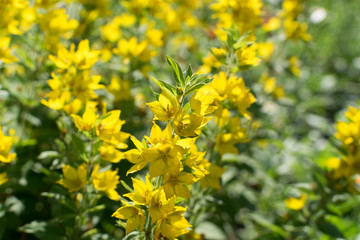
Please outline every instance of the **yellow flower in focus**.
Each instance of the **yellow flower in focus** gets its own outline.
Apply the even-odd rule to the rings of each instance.
[[[158,188],[152,192],[152,195],[150,201],[148,205],[151,218],[154,223],[165,216],[167,212],[172,211],[170,210],[174,209],[174,205],[175,197],[168,199],[167,199],[163,188],[161,187]]]
[[[201,115],[195,114],[194,113],[186,114],[184,110],[180,109],[178,113],[175,116],[173,123],[174,128],[175,132],[181,136],[186,137],[194,137],[199,136],[201,132],[201,128],[206,125],[206,123],[210,121],[212,117],[205,117]]]
[[[130,168],[127,172],[127,175],[138,171],[142,169],[147,165],[149,161],[148,159],[144,157],[143,150],[144,147],[141,142],[134,137],[132,136],[130,136],[130,138],[136,147],[138,149],[131,149],[124,153],[125,157],[127,160],[135,165]]]
[[[218,95],[216,91],[212,88],[208,86],[204,86],[195,92],[191,98],[190,101],[191,108],[194,112],[195,113],[199,115],[206,115],[210,114],[215,111],[217,107],[215,103],[215,99]]]
[[[96,133],[99,138],[104,141],[115,146],[116,148],[123,149],[127,148],[127,144],[123,142],[129,137],[129,133],[121,132],[121,128],[125,121],[121,120],[120,119],[120,115],[121,111],[119,110],[115,110],[109,112],[107,117],[100,121],[96,128]]]
[[[150,181],[149,175],[147,175],[146,178],[146,183],[143,182],[143,181],[133,178],[132,178],[134,193],[129,193],[124,195],[124,196],[129,198],[130,199],[136,204],[144,205],[150,203],[152,196],[153,189],[152,185]]]
[[[145,215],[142,209],[139,208],[128,204],[125,204],[125,206],[121,207],[114,212],[111,217],[115,217],[121,219],[127,219],[126,228],[126,234],[128,234],[133,231],[139,228],[140,233],[143,230],[145,222]]]
[[[165,237],[172,240],[179,236],[189,232],[189,228],[193,227],[188,223],[188,222],[183,215],[183,214],[186,210],[186,208],[181,207],[177,206],[171,211],[167,213],[156,223],[155,235],[157,238],[160,234]]]
[[[67,188],[69,192],[73,192],[78,191],[87,183],[87,175],[86,164],[82,164],[76,169],[73,167],[69,165],[62,165],[62,169],[64,177],[64,178],[56,182],[60,184]]]
[[[105,192],[108,197],[113,200],[116,201],[120,200],[120,196],[115,189],[116,189],[117,185],[119,182],[118,170],[113,171],[109,170],[102,172],[99,173],[99,167],[100,166],[96,165],[93,170],[91,176],[93,185],[96,190]]]
[[[8,173],[0,173],[0,185],[1,185],[8,181],[7,174]]]
[[[290,209],[295,210],[299,210],[303,208],[306,202],[307,198],[306,194],[303,194],[299,197],[301,198],[295,198],[291,197],[284,200],[285,205]]]
[[[87,107],[84,113],[81,117],[77,115],[73,114],[71,116],[74,120],[76,127],[81,131],[89,131],[93,129],[98,118],[98,116],[92,108]]]
[[[159,101],[155,101],[147,104],[155,116],[154,120],[158,120],[166,122],[174,118],[176,112],[177,112],[179,108],[179,104],[177,98],[170,93],[166,92],[167,91],[162,91],[162,92],[159,96]]]
[[[196,182],[197,180],[192,174],[184,172],[180,172],[176,173],[167,172],[164,177],[163,183],[163,187],[166,195],[167,200],[175,195],[178,197],[187,198],[191,198],[190,190],[188,189],[187,185],[190,185]]]

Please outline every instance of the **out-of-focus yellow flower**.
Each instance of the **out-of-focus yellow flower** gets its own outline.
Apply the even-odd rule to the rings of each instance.
[[[75,53],[75,46],[76,45],[72,44],[69,51],[64,47],[63,46],[59,47],[58,51],[57,56],[49,55],[49,59],[53,61],[57,67],[63,69],[68,69],[73,63],[78,68],[76,69],[82,70],[89,69],[97,62],[100,51],[91,51],[89,47],[89,42],[86,38],[86,40],[82,40],[79,44],[77,51]]]
[[[289,60],[289,68],[292,73],[296,76],[299,76],[300,74],[300,63],[299,59],[295,56],[292,56]]]
[[[7,163],[9,163],[15,160],[16,156],[16,154],[14,153],[10,153],[10,151],[15,140],[15,137],[11,136],[5,136],[2,130],[0,125],[0,162]]]
[[[212,88],[208,86],[205,86],[196,91],[195,94],[191,97],[190,102],[191,108],[194,112],[195,113],[199,115],[206,115],[210,114],[215,111],[217,107],[215,103],[215,99],[218,95],[216,91]]]
[[[273,17],[269,19],[264,23],[263,22],[262,28],[266,31],[271,32],[269,31],[274,31],[280,28],[281,24],[281,22],[280,18],[276,17]]]
[[[258,50],[258,54],[263,60],[267,62],[270,58],[272,54],[274,51],[274,43],[272,42],[266,42],[262,43],[258,43],[257,46]]]
[[[96,190],[105,192],[108,197],[113,200],[116,201],[120,200],[120,196],[117,192],[116,189],[117,185],[119,182],[118,170],[113,171],[109,170],[105,171],[99,173],[99,167],[100,166],[96,165],[93,170],[91,176],[93,185]]]
[[[284,91],[282,87],[281,86],[277,86],[277,83],[276,78],[272,77],[271,76],[270,78],[268,74],[263,74],[260,80],[260,83],[263,84],[264,90],[266,93],[271,94],[276,98],[281,98],[285,96]]]
[[[250,44],[252,45],[242,47],[236,51],[236,54],[240,67],[243,67],[256,66],[261,63],[261,59],[256,56],[257,55],[258,45],[256,44]]]
[[[112,215],[112,217],[115,217],[121,219],[127,219],[126,228],[126,234],[128,234],[133,231],[139,228],[140,233],[143,230],[145,222],[145,215],[142,209],[139,208],[123,202],[125,206],[121,207],[118,209]]]
[[[103,160],[114,163],[120,162],[121,159],[125,158],[124,153],[123,153],[116,149],[116,147],[110,144],[104,143],[100,148],[99,146],[100,158]]]
[[[220,183],[220,179],[225,170],[225,169],[222,168],[216,165],[211,164],[210,162],[206,160],[203,164],[204,164],[204,168],[210,173],[206,174],[204,178],[200,179],[200,183],[201,187],[205,188],[209,188],[220,189],[221,187]]]
[[[0,185],[1,185],[8,181],[7,174],[8,173],[0,173]]]
[[[126,80],[121,80],[119,77],[113,76],[111,82],[108,86],[107,88],[109,92],[113,94],[115,102],[116,101],[125,100],[129,100],[132,98],[130,90],[131,86],[131,85],[130,81]]]
[[[301,198],[295,198],[291,197],[284,200],[285,205],[290,209],[295,210],[299,210],[303,208],[306,202],[307,198],[306,194],[303,194],[299,197]]]
[[[82,164],[76,169],[73,167],[69,165],[62,165],[62,169],[64,177],[64,178],[56,182],[60,184],[67,188],[69,192],[73,192],[78,191],[87,183],[87,175],[86,164]]]
[[[6,37],[0,37],[0,61],[5,62],[3,63],[8,63],[17,62],[18,60],[16,57],[11,54],[12,49],[9,47],[11,39],[12,38]]]
[[[338,169],[340,167],[341,163],[341,159],[340,159],[336,157],[331,157],[333,158],[329,158],[326,162],[326,166],[331,169]]]
[[[312,36],[306,32],[308,27],[306,23],[302,23],[298,21],[292,20],[294,19],[287,18],[284,22],[284,27],[286,31],[286,35],[288,39],[295,40],[301,39],[305,41],[310,41],[312,40]]]

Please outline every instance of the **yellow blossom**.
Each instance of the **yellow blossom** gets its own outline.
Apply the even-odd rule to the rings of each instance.
[[[71,116],[74,120],[76,127],[81,131],[89,131],[94,128],[98,116],[94,111],[94,110],[88,107],[85,111],[81,118],[79,115],[72,114]]]
[[[146,183],[143,182],[143,181],[133,178],[132,178],[134,193],[130,193],[123,195],[126,197],[130,198],[134,203],[139,204],[149,204],[151,200],[152,196],[153,189],[152,185],[150,181],[149,175],[147,175],[146,178]]]
[[[91,175],[93,184],[95,189],[105,192],[108,197],[113,200],[116,201],[120,200],[120,196],[117,192],[116,189],[117,185],[119,182],[118,170],[113,171],[109,170],[105,171],[99,173],[99,167],[100,166],[96,165],[93,170]]]
[[[0,162],[7,163],[9,163],[15,160],[16,156],[16,154],[14,153],[10,153],[10,151],[15,140],[15,137],[11,136],[5,136],[2,130],[0,125],[0,143],[1,141],[0,150]]]
[[[99,124],[97,125],[96,129],[96,133],[99,138],[108,143],[111,144],[120,149],[124,149],[127,148],[127,144],[123,143],[129,136],[129,134],[121,131],[121,127],[126,122],[122,120],[120,120],[120,115],[121,111],[119,110],[115,110],[109,112],[107,117],[101,120]]]
[[[307,197],[306,194],[303,194],[299,197],[301,198],[295,198],[291,197],[284,200],[286,206],[290,209],[295,210],[299,210],[303,208],[306,202]]]
[[[59,180],[57,182],[65,187],[71,192],[79,191],[87,182],[87,175],[86,164],[81,164],[77,169],[69,165],[62,165],[62,169],[64,177],[64,178]]]
[[[103,160],[114,163],[120,162],[121,159],[125,158],[124,153],[123,153],[118,150],[112,145],[107,143],[103,143],[103,144],[100,148],[99,146],[100,158]]]
[[[144,227],[145,221],[145,215],[143,211],[139,208],[138,207],[127,204],[124,205],[126,206],[121,207],[115,211],[112,215],[112,216],[120,219],[127,219],[126,228],[126,234],[128,234],[133,231],[139,228],[140,231],[142,231]]]
[[[7,174],[8,173],[0,173],[0,185],[1,185],[8,181]]]
[[[11,54],[11,50],[13,50],[9,47],[10,43],[10,40],[12,40],[8,37],[0,37],[0,61],[4,62],[5,63],[17,62],[18,60],[16,57]]]
[[[155,116],[155,120],[166,121],[168,121],[174,118],[175,114],[178,110],[179,109],[179,105],[178,101],[175,96],[174,96],[170,93],[165,92],[167,91],[163,91],[159,96],[159,101],[155,101],[147,104]]]
[[[192,226],[190,225],[183,215],[183,214],[186,210],[186,208],[180,207],[173,207],[175,208],[171,211],[167,213],[156,223],[155,235],[157,238],[160,234],[165,237],[172,240],[181,235],[187,233]]]

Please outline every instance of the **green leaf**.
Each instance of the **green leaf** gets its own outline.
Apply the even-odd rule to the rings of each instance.
[[[205,85],[207,84],[203,83],[199,83],[201,84],[197,84],[193,86],[186,90],[186,92],[185,96],[186,96],[196,91]]]
[[[185,87],[185,82],[183,74],[181,69],[179,65],[175,60],[168,56],[166,58],[168,63],[172,68],[173,75],[178,85],[181,86]]]
[[[191,65],[189,65],[185,72],[183,74],[185,78],[186,82],[184,83],[188,84],[188,79],[190,79],[192,77],[193,73],[193,71]]]
[[[264,227],[272,231],[273,232],[278,234],[284,237],[286,236],[286,232],[281,228],[280,227],[275,225],[269,221],[264,217],[257,214],[251,214],[250,216],[255,222]]]
[[[60,156],[59,153],[60,152],[54,151],[44,151],[42,152],[41,152],[37,158],[41,160],[43,159],[52,158],[56,158]]]
[[[344,236],[340,230],[334,225],[333,224],[328,222],[323,219],[321,219],[315,224],[317,224],[317,228],[322,232],[334,238],[344,238]]]
[[[85,151],[85,147],[84,143],[78,135],[74,133],[72,133],[72,144],[75,149],[82,153],[86,152]]]
[[[166,91],[170,94],[176,96],[176,88],[167,83],[160,80],[158,80],[153,77],[151,77],[151,79],[156,85],[160,87],[162,91]]]

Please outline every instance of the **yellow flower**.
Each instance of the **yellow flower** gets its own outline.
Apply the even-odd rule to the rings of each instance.
[[[279,17],[273,17],[269,19],[264,23],[263,22],[262,28],[266,31],[271,32],[269,31],[274,31],[280,28],[281,24],[281,21]]]
[[[124,153],[123,153],[116,149],[113,145],[105,143],[103,143],[103,144],[100,148],[99,146],[100,157],[101,159],[109,162],[116,163],[120,162],[121,159],[125,158]]]
[[[150,148],[144,150],[144,156],[149,162],[150,160],[150,169],[149,167],[150,174],[150,178],[156,177],[161,175],[165,173],[166,169],[167,170],[171,172],[176,172],[180,169],[181,165],[180,158],[181,160],[181,155],[178,154],[178,150],[173,145],[169,143],[165,143],[165,144],[158,145],[154,147]]]
[[[77,115],[73,114],[71,116],[74,120],[76,127],[81,131],[88,131],[92,130],[95,125],[98,116],[94,111],[94,110],[88,107],[87,107],[84,113],[81,117]]]
[[[129,193],[124,195],[124,196],[129,198],[136,204],[144,205],[150,203],[152,196],[153,188],[148,175],[146,177],[146,183],[143,182],[143,181],[133,178],[132,178],[134,193]]]
[[[167,198],[171,198],[175,195],[178,197],[187,198],[191,198],[190,190],[188,189],[187,185],[190,185],[197,181],[197,180],[192,174],[184,172],[179,172],[174,174],[174,173],[169,172],[164,176],[163,187]]]
[[[336,157],[331,157],[333,158],[329,158],[326,162],[326,166],[331,169],[337,169],[339,168],[341,164],[341,160],[340,159]]]
[[[300,74],[300,70],[299,65],[300,67],[300,62],[298,58],[296,56],[292,56],[289,60],[289,68],[292,73],[296,76],[299,76]]]
[[[144,157],[143,151],[143,147],[142,143],[135,138],[136,137],[131,136],[130,138],[136,147],[138,149],[132,149],[124,153],[125,157],[127,160],[135,165],[130,168],[127,172],[127,175],[138,171],[142,169],[148,164],[149,160]]]
[[[118,170],[113,171],[109,170],[102,172],[99,173],[99,167],[100,166],[96,165],[93,170],[92,175],[91,173],[92,181],[92,182],[94,186],[97,190],[105,192],[108,197],[113,200],[116,201],[120,200],[120,196],[115,189],[116,189],[117,185],[119,182]]]
[[[13,50],[9,48],[10,42],[11,39],[8,37],[0,37],[0,60],[5,63],[17,62],[18,60],[16,57],[11,54],[11,50]]]
[[[240,67],[242,67],[257,66],[261,61],[261,59],[256,56],[258,48],[258,46],[257,44],[253,44],[251,45],[247,45],[243,47],[236,51],[236,54]]]
[[[188,222],[183,215],[183,214],[186,210],[186,208],[180,207],[175,207],[173,210],[167,213],[156,223],[155,235],[157,238],[160,234],[165,237],[172,240],[179,236],[188,232],[190,231],[188,229],[192,227]]]
[[[200,183],[201,187],[206,188],[210,188],[219,189],[221,188],[220,183],[220,179],[225,170],[222,168],[216,165],[212,165],[209,161],[205,160],[203,164],[204,164],[204,168],[210,173],[206,174],[204,178],[200,179]]]
[[[214,89],[208,86],[204,86],[197,91],[195,93],[191,98],[190,100],[190,104],[191,108],[194,112],[195,113],[199,115],[206,115],[210,114],[215,111],[217,107],[214,101],[218,94],[217,93]]]
[[[109,116],[108,116],[102,120],[100,122],[96,128],[96,133],[99,138],[104,141],[115,146],[116,147],[120,149],[124,149],[127,148],[127,144],[123,142],[129,137],[129,133],[121,132],[121,128],[125,121],[119,119],[121,111],[119,110],[109,111]]]
[[[0,173],[0,185],[1,185],[8,181],[7,174],[5,173]]]
[[[303,194],[299,197],[301,198],[295,198],[291,197],[284,200],[286,206],[291,209],[294,210],[299,210],[303,208],[306,202],[307,197],[306,194]]]
[[[194,137],[199,136],[201,132],[201,128],[208,122],[211,120],[211,117],[205,117],[194,113],[186,114],[184,110],[180,109],[178,113],[175,116],[173,123],[176,134],[177,132],[180,136],[189,137]]]
[[[179,104],[178,101],[175,96],[172,95],[172,94],[165,91],[161,91],[163,92],[159,95],[159,101],[155,101],[147,104],[155,116],[155,120],[165,121],[169,121],[173,119],[175,115],[179,108]]]
[[[56,66],[62,69],[67,69],[73,64],[80,70],[84,70],[89,69],[97,62],[100,51],[90,51],[89,45],[89,41],[86,39],[87,40],[82,40],[79,44],[77,51],[75,53],[75,45],[71,43],[70,50],[69,52],[65,47],[61,46],[60,46],[58,50],[57,57],[52,55],[49,56],[49,59],[54,62]]]
[[[173,210],[174,206],[175,197],[168,199],[167,199],[163,188],[159,186],[159,188],[153,191],[151,197],[150,202],[148,203],[150,215],[152,220],[154,223],[166,215],[167,212]]]
[[[119,78],[115,76],[113,76],[111,80],[111,82],[107,88],[109,92],[113,94],[114,98],[115,101],[124,100],[129,100],[132,98],[130,90],[131,86],[130,81],[126,80],[122,80]]]
[[[62,169],[64,177],[64,178],[56,182],[66,187],[70,192],[72,192],[79,191],[87,182],[87,175],[86,164],[82,164],[76,169],[69,165],[62,165]]]
[[[7,163],[9,163],[16,159],[16,154],[14,153],[10,153],[10,151],[15,140],[15,137],[11,136],[5,136],[1,129],[1,125],[0,128],[0,144],[1,142],[0,149],[0,162]]]
[[[111,217],[115,217],[121,219],[127,219],[126,228],[126,234],[128,234],[133,231],[139,228],[140,232],[143,230],[145,222],[145,216],[143,211],[139,208],[125,203],[125,206],[121,207],[114,212]]]

